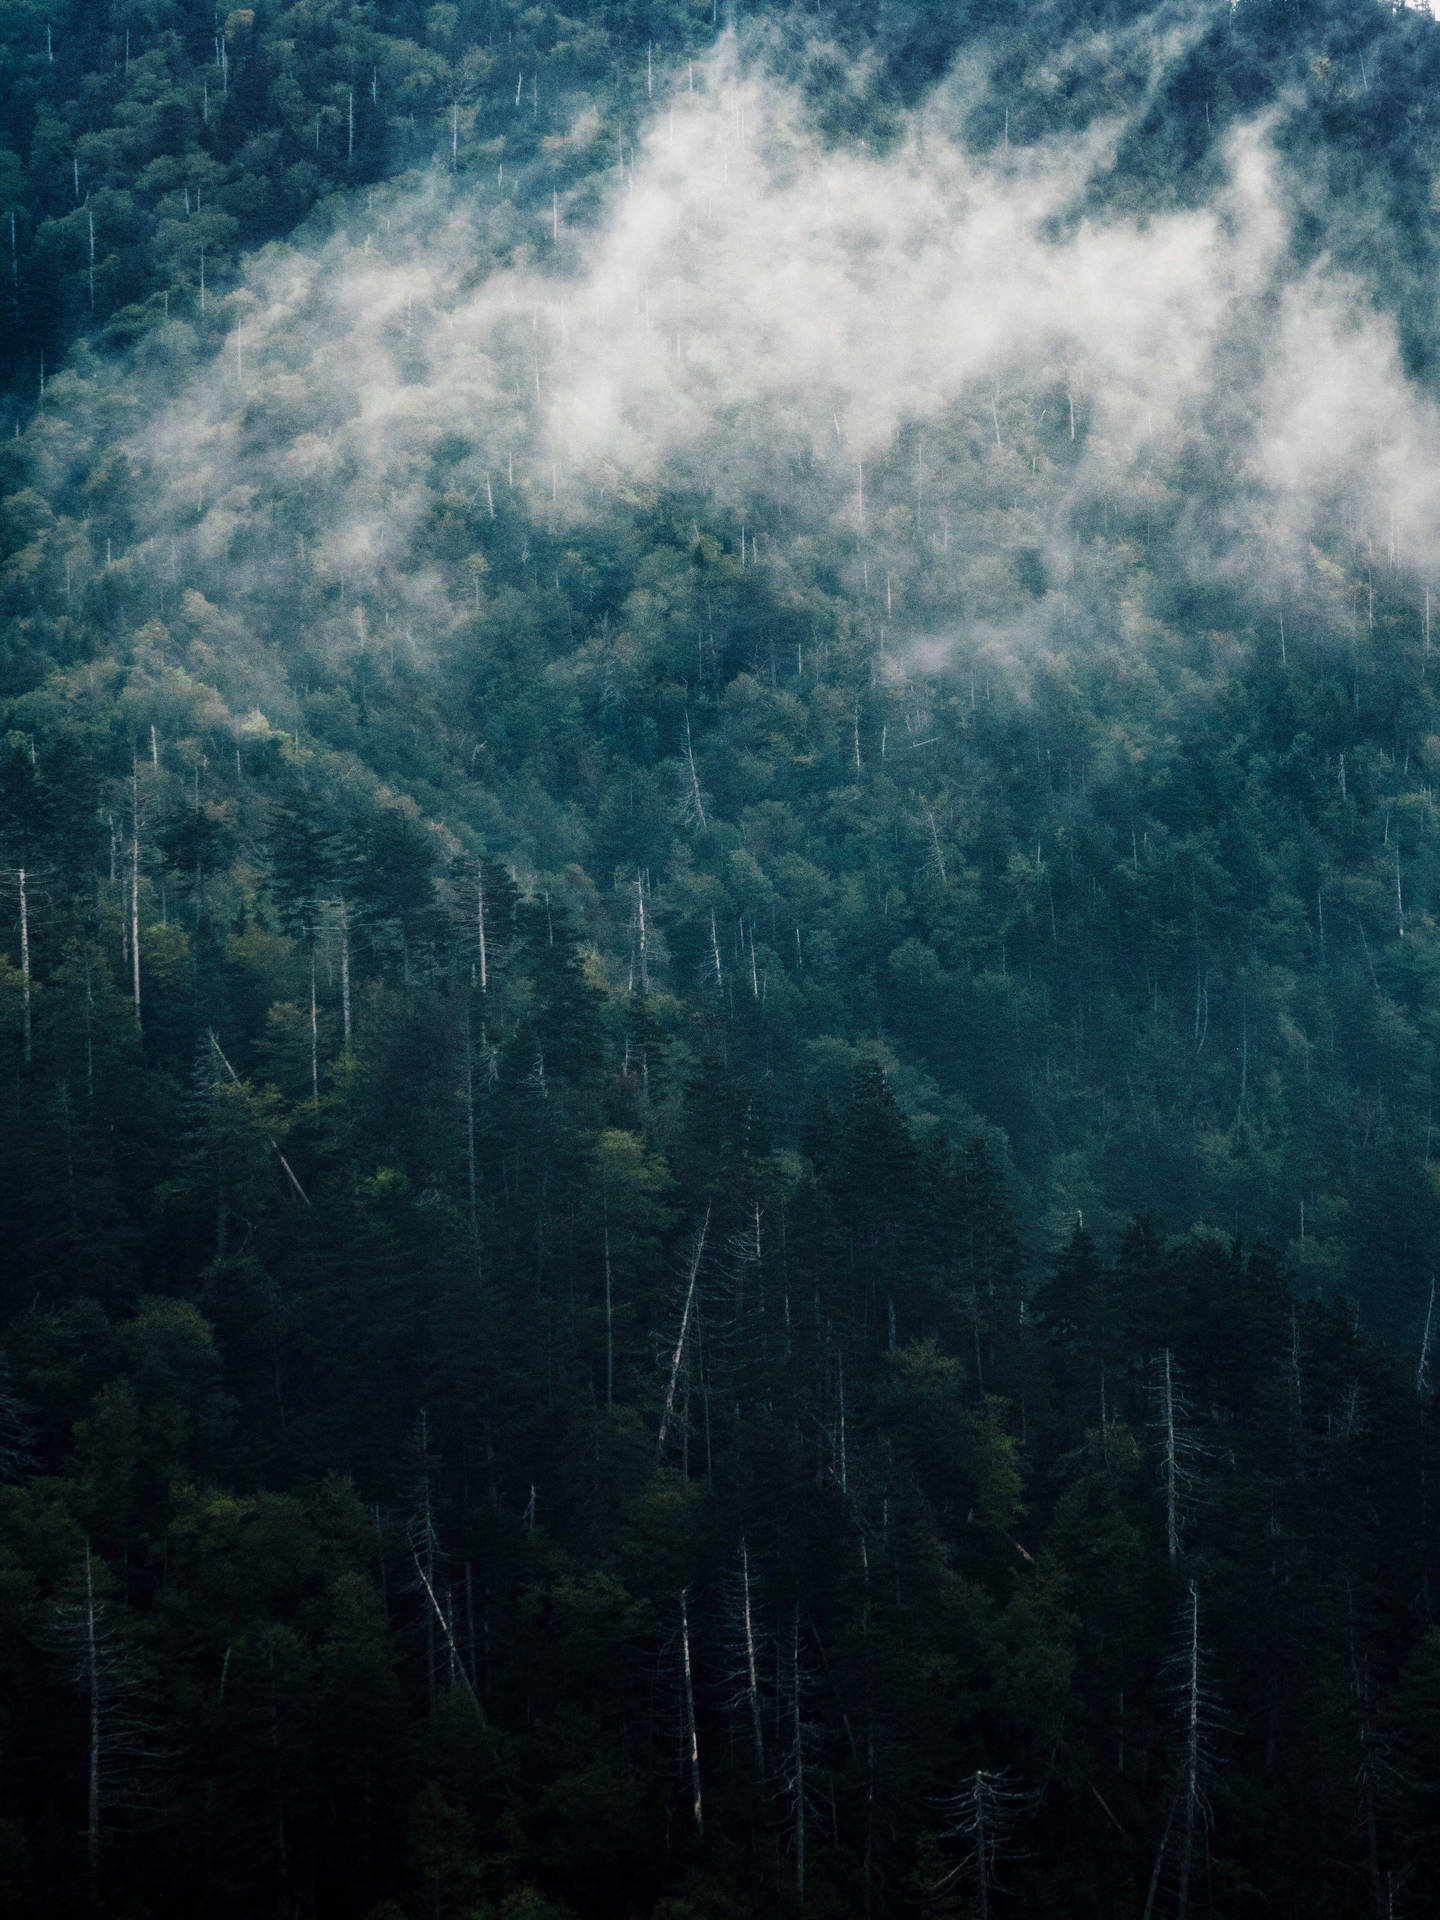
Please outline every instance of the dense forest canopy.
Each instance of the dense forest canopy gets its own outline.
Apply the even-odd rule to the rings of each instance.
[[[710,0],[256,6],[10,2],[0,9],[0,1170],[0,1913],[442,1920],[769,1915],[1421,1915],[1440,1859],[1440,1631],[1433,1620],[1437,1073],[1440,1069],[1440,371],[1435,364],[1440,25],[1416,8],[1341,3],[713,6]]]

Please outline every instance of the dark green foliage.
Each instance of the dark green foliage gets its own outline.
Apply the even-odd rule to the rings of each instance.
[[[557,9],[498,0],[207,10],[70,3],[0,22],[0,353],[19,437],[0,459],[0,1913],[433,1920],[971,1913],[976,1880],[955,1808],[967,1780],[1005,1775],[1018,1799],[990,1910],[1040,1916],[1140,1914],[1175,1792],[1175,1620],[1193,1582],[1215,1699],[1209,1801],[1189,1912],[1306,1916],[1422,1911],[1439,1865],[1434,1087],[1440,1072],[1440,721],[1423,586],[1350,527],[1318,535],[1299,589],[1305,632],[1277,659],[1277,608],[1234,567],[1197,579],[1186,528],[1238,498],[1223,434],[1178,456],[1145,505],[1077,494],[1061,389],[1015,395],[1012,449],[962,406],[925,429],[952,488],[943,544],[919,519],[909,426],[869,479],[869,559],[811,468],[757,480],[763,560],[699,479],[626,486],[572,524],[506,474],[462,414],[416,452],[411,531],[393,577],[331,567],[322,483],[236,488],[211,549],[166,550],[153,534],[164,460],[144,432],[149,380],[206,386],[241,252],[312,217],[317,238],[385,214],[384,178],[427,167],[484,207],[489,266],[545,262],[552,191],[580,227],[645,107],[647,51],[673,63],[711,37],[704,0]],[[1296,181],[1295,266],[1326,254],[1394,318],[1412,375],[1432,377],[1436,26],[1410,10],[1244,0],[1196,30],[1152,90],[1140,5],[866,4],[766,11],[771,58],[792,72],[823,140],[882,148],[958,54],[991,63],[966,110],[975,147],[1035,141],[1132,111],[1091,211],[1202,204],[1227,127],[1269,102]],[[212,396],[222,431],[251,452],[328,442],[327,396],[270,364],[254,393]],[[883,566],[916,629],[956,635],[944,655],[887,651],[874,585]],[[94,1741],[106,1762],[93,1898],[85,1852]],[[87,1563],[105,1615],[90,1633],[75,1601]],[[408,331],[395,350],[405,383],[428,377]],[[984,634],[1029,636],[1002,664]]]

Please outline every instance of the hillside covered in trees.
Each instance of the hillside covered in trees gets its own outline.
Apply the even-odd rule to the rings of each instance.
[[[1372,0],[825,6],[308,0],[218,14],[180,0],[11,0],[0,27],[0,1917],[138,1920],[720,1920],[720,1916],[1421,1916],[1440,1868],[1439,1456],[1440,698],[1440,24]]]

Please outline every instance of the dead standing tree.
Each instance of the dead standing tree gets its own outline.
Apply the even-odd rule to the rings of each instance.
[[[696,1695],[697,1642],[692,1588],[687,1585],[677,1594],[671,1627],[658,1640],[652,1686],[652,1727],[663,1728],[662,1741],[668,1751],[676,1780],[683,1783],[686,1811],[695,1828],[696,1839],[704,1839],[704,1815]]]
[[[726,1644],[730,1659],[730,1680],[729,1711],[745,1716],[753,1744],[756,1783],[765,1781],[767,1768],[760,1670],[764,1639],[760,1624],[755,1575],[746,1539],[740,1539],[737,1568],[726,1602]]]
[[[1385,1742],[1375,1700],[1371,1668],[1371,1653],[1358,1624],[1353,1577],[1344,1575],[1346,1599],[1350,1669],[1355,1718],[1354,1725],[1359,1757],[1355,1775],[1366,1854],[1366,1876],[1369,1884],[1371,1908],[1377,1916],[1386,1915],[1385,1879],[1381,1870],[1378,1814]]]
[[[1176,1563],[1182,1548],[1182,1531],[1188,1508],[1194,1502],[1198,1467],[1207,1450],[1191,1426],[1191,1410],[1172,1351],[1166,1347],[1155,1360],[1148,1389],[1151,1402],[1151,1425],[1156,1434],[1160,1453],[1160,1472],[1165,1508],[1167,1554],[1172,1566]]]
[[[947,1822],[944,1831],[946,1839],[959,1842],[963,1850],[960,1860],[932,1889],[936,1895],[958,1884],[973,1889],[978,1920],[988,1920],[991,1894],[996,1888],[996,1867],[1005,1853],[1011,1831],[1026,1804],[1026,1795],[1011,1784],[1009,1773],[978,1768],[964,1780],[960,1790],[945,1803]]]
[[[665,1397],[657,1437],[657,1455],[663,1458],[667,1439],[675,1422],[677,1397],[683,1371],[688,1364],[689,1348],[699,1317],[699,1283],[710,1219],[709,1208],[693,1241],[686,1264],[684,1296],[679,1330],[671,1357]]]
[[[406,1525],[406,1547],[415,1578],[408,1584],[421,1595],[425,1625],[427,1686],[431,1719],[437,1712],[439,1672],[442,1646],[448,1684],[452,1689],[458,1685],[479,1712],[479,1699],[456,1634],[454,1603],[449,1583],[443,1581],[438,1565],[442,1557],[434,1509],[433,1484],[437,1463],[431,1454],[428,1415],[422,1410],[417,1419],[415,1444],[417,1459],[412,1509]]]
[[[89,1908],[96,1913],[101,1905],[102,1855],[106,1836],[121,1819],[153,1815],[161,1795],[165,1756],[154,1719],[146,1711],[144,1669],[137,1651],[122,1639],[103,1591],[107,1569],[94,1558],[87,1539],[81,1562],[56,1599],[45,1637],[84,1699],[86,1714],[86,1807],[85,1852]]]
[[[32,989],[30,938],[30,920],[34,889],[34,871],[22,865],[8,870],[8,876],[14,881],[17,891],[19,947],[21,968],[22,1006],[22,1056],[24,1069],[28,1072],[33,1064]]]
[[[803,1711],[812,1680],[801,1657],[802,1627],[799,1605],[793,1608],[789,1628],[777,1646],[776,1741],[779,1757],[776,1780],[780,1803],[782,1827],[789,1840],[794,1864],[796,1905],[803,1909],[806,1895],[807,1849],[815,1807],[816,1768],[813,1755],[817,1734]]]
[[[708,833],[708,821],[693,748],[690,718],[687,705],[684,716],[685,750],[688,775],[688,790],[686,806],[687,819],[699,832]]]
[[[1206,1658],[1202,1639],[1200,1605],[1196,1583],[1190,1581],[1181,1611],[1179,1630],[1170,1662],[1171,1694],[1175,1707],[1175,1740],[1178,1756],[1175,1784],[1148,1889],[1142,1920],[1151,1920],[1166,1869],[1171,1840],[1178,1824],[1179,1842],[1175,1884],[1174,1920],[1187,1920],[1196,1838],[1210,1827],[1211,1811],[1205,1784],[1212,1765],[1211,1736],[1221,1720],[1205,1681]]]
[[[698,1735],[695,1705],[690,1616],[690,1590],[687,1586],[680,1594],[680,1637],[682,1700],[684,1747],[689,1773],[692,1815],[698,1836],[703,1836],[703,1812]]]

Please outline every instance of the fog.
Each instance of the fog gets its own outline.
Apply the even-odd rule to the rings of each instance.
[[[657,75],[652,115],[633,149],[620,142],[597,223],[562,193],[517,205],[508,182],[467,174],[401,181],[357,200],[341,231],[260,254],[225,301],[227,345],[214,360],[185,359],[179,319],[126,375],[150,393],[134,446],[155,484],[141,538],[166,544],[170,580],[226,566],[228,594],[280,587],[296,570],[383,598],[419,628],[465,595],[468,583],[416,569],[410,545],[433,500],[437,451],[452,464],[446,486],[482,524],[515,495],[538,517],[582,523],[634,487],[701,490],[736,537],[766,544],[802,525],[841,531],[867,581],[867,544],[883,531],[897,578],[941,552],[1028,541],[1045,552],[1052,586],[1073,571],[1077,516],[1102,506],[1169,539],[1170,565],[1285,595],[1305,573],[1312,541],[1364,538],[1422,576],[1435,565],[1440,435],[1435,406],[1404,374],[1393,328],[1357,283],[1321,259],[1299,270],[1291,247],[1291,183],[1264,117],[1233,129],[1205,204],[1150,212],[1119,208],[1106,182],[1135,108],[1077,138],[973,152],[961,132],[985,73],[960,69],[905,118],[887,150],[820,139],[798,91],[727,34],[705,61]],[[264,552],[235,560],[236,531],[260,513],[271,531]],[[597,137],[584,117],[563,137],[578,153]],[[1175,45],[1156,39],[1157,74]]]

